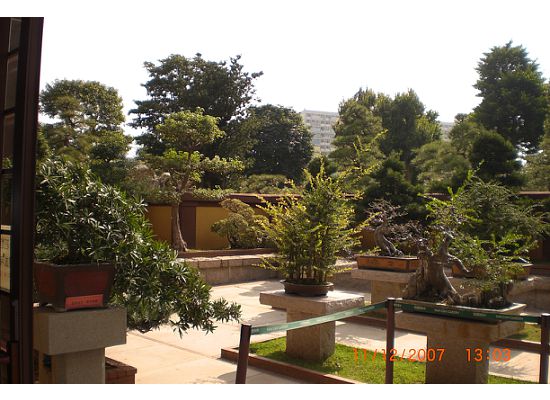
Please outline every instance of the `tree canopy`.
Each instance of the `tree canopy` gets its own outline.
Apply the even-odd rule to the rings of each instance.
[[[523,182],[520,172],[521,165],[517,158],[517,152],[512,144],[496,132],[489,131],[479,135],[472,144],[472,149],[470,155],[470,161],[473,167],[478,169],[477,175],[482,179],[486,181],[494,181],[507,186],[520,186]]]
[[[303,170],[309,162],[313,154],[312,136],[310,131],[304,124],[300,114],[289,108],[271,105],[249,108],[246,120],[240,129],[247,130],[254,144],[248,155],[253,164],[247,170],[247,174],[280,174],[297,181],[301,180]]]
[[[368,157],[376,157],[378,148],[386,157],[394,153],[398,155],[400,160],[404,162],[407,179],[413,181],[411,166],[411,162],[414,156],[414,150],[440,137],[441,130],[435,111],[427,111],[413,90],[398,94],[393,98],[382,93],[377,94],[369,89],[360,89],[353,97],[341,103],[339,111],[340,117],[335,126],[336,137],[334,143],[335,149],[330,156],[340,167],[345,169],[356,162],[357,149],[362,146],[369,145]],[[376,145],[372,142],[378,138]]]
[[[543,124],[549,109],[548,97],[545,91],[545,81],[535,62],[528,57],[527,50],[521,46],[513,46],[511,41],[505,45],[493,47],[479,62],[476,70],[479,74],[479,78],[474,86],[479,92],[478,96],[482,98],[481,103],[474,110],[475,119],[489,130],[495,130],[515,146],[532,153],[536,150],[543,132]]]
[[[146,132],[136,138],[137,142],[144,146],[144,152],[160,155],[165,151],[165,146],[159,140],[156,127],[163,123],[168,115],[182,111],[188,110],[192,111],[199,107],[203,109],[205,114],[218,118],[219,128],[225,131],[232,120],[243,117],[247,106],[254,99],[255,91],[253,85],[253,80],[261,76],[262,72],[247,73],[243,71],[243,67],[240,63],[240,55],[230,59],[229,63],[225,61],[216,62],[203,59],[201,54],[196,54],[195,58],[187,58],[181,55],[173,54],[156,64],[145,61],[144,65],[148,72],[150,79],[143,85],[146,89],[148,98],[144,100],[135,100],[137,107],[129,112],[136,115],[130,125],[136,128],[144,128]]]
[[[95,81],[71,80],[57,80],[47,85],[40,95],[41,111],[53,121],[40,125],[40,135],[45,141],[41,145],[42,150],[77,162],[89,162],[91,168],[105,183],[114,184],[120,183],[124,178],[127,165],[126,154],[130,149],[131,137],[124,134],[122,127],[124,120],[122,100],[116,89]]]

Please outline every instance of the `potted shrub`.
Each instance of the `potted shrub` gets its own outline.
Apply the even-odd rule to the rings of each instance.
[[[278,250],[278,258],[274,261],[266,260],[263,266],[281,271],[285,278],[282,282],[287,293],[309,296],[326,295],[333,285],[327,280],[336,270],[335,264],[338,255],[345,250],[350,250],[356,243],[355,230],[350,228],[353,211],[343,191],[340,180],[326,176],[323,167],[315,177],[305,170],[307,185],[302,197],[287,195],[276,204],[266,203],[262,208],[270,219],[261,222],[270,239]]]
[[[34,264],[34,275],[38,301],[43,304],[51,303],[56,311],[93,307],[105,307],[110,299],[111,288],[114,280],[116,259],[113,250],[117,243],[125,242],[130,231],[126,225],[132,221],[125,221],[122,217],[120,207],[113,207],[113,188],[87,178],[86,170],[81,168],[71,168],[68,164],[46,162],[42,165],[39,175],[40,180],[37,191],[36,260]],[[132,204],[123,204],[128,208]]]
[[[432,199],[427,205],[431,222],[426,237],[420,244],[419,258],[420,265],[405,291],[403,298],[446,303],[448,305],[507,310],[511,304],[508,295],[514,281],[521,276],[523,269],[520,257],[531,245],[530,237],[518,230],[504,229],[505,221],[499,221],[500,209],[492,215],[491,210],[485,209],[479,201],[484,198],[493,199],[488,207],[503,205],[509,200],[507,190],[501,186],[482,181],[471,175],[455,194],[450,190],[450,200]],[[530,225],[534,234],[542,232],[547,229],[542,215],[515,207],[516,222],[523,220]],[[451,284],[444,270],[452,268],[464,275],[474,278],[460,284],[460,293]],[[490,239],[480,237],[488,227],[493,227],[485,233]]]
[[[418,267],[418,257],[406,255],[394,243],[394,241],[409,247],[417,235],[418,229],[417,224],[412,221],[400,224],[395,222],[396,219],[402,217],[407,214],[399,212],[399,206],[395,206],[383,199],[380,199],[371,203],[369,210],[370,216],[367,220],[367,224],[373,231],[375,248],[367,254],[358,255],[356,258],[359,269],[375,269],[400,272],[413,272]]]
[[[466,274],[455,267],[452,271],[454,277],[463,277],[482,278],[486,275],[484,265],[498,257],[503,258],[504,262],[515,265],[511,274],[515,278],[526,278],[530,273],[531,265],[528,259],[529,252],[536,244],[538,239],[548,230],[548,226],[545,222],[545,215],[537,210],[534,205],[522,204],[508,188],[497,184],[484,182],[473,175],[466,182],[463,188],[456,193],[453,200],[457,209],[469,210],[470,217],[460,228],[460,234],[453,243],[453,251],[463,260],[465,265],[472,273]]]
[[[236,320],[240,315],[240,306],[222,299],[210,300],[210,286],[205,284],[197,270],[186,263],[178,261],[176,252],[166,244],[154,240],[152,231],[144,215],[145,205],[113,187],[103,184],[85,167],[58,160],[45,160],[38,170],[36,249],[35,254],[38,264],[43,261],[59,264],[62,269],[69,265],[77,263],[91,263],[97,271],[106,260],[115,264],[113,287],[109,296],[103,296],[106,304],[126,307],[128,328],[146,332],[167,323],[181,334],[192,327],[212,332],[215,328],[214,321]],[[73,282],[63,281],[70,284],[64,291],[72,290]],[[36,283],[38,287],[44,287],[41,281]]]

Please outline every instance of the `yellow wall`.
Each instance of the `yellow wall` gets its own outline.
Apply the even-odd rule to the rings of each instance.
[[[172,243],[171,224],[171,206],[161,205],[148,205],[146,215],[152,226],[155,237],[158,240],[164,241],[170,244]]]
[[[196,208],[196,248],[204,250],[209,249],[225,249],[229,247],[229,244],[226,238],[222,237],[211,231],[211,226],[216,222],[227,217],[230,213],[221,207],[199,207]]]

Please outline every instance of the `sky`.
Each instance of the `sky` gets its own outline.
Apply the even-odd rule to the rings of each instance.
[[[146,60],[155,63],[173,53],[191,57],[200,52],[206,60],[219,61],[241,54],[241,62],[247,72],[263,71],[264,75],[255,80],[256,94],[263,104],[274,104],[292,108],[297,111],[308,110],[337,111],[340,102],[351,97],[362,87],[391,95],[413,89],[427,108],[439,112],[439,121],[452,122],[456,113],[469,113],[480,101],[473,86],[477,78],[475,69],[480,58],[494,46],[501,46],[512,40],[514,45],[524,45],[532,59],[537,61],[544,78],[550,77],[550,22],[550,2],[546,0],[409,1],[295,0],[231,0],[77,1],[55,0],[43,1],[19,0],[15,5],[1,7],[3,16],[44,16],[41,88],[57,79],[95,80],[117,89],[123,99],[127,122],[133,119],[127,112],[135,106],[134,100],[146,99],[146,91],[141,85],[149,79],[143,64]],[[140,133],[127,127],[126,132],[134,135]]]

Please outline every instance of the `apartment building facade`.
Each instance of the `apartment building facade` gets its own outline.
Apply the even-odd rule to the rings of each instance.
[[[315,152],[320,154],[327,155],[333,150],[332,142],[335,136],[335,133],[332,127],[338,118],[338,112],[332,112],[305,110],[300,113],[301,114],[305,124],[310,128],[313,137],[312,140]]]

